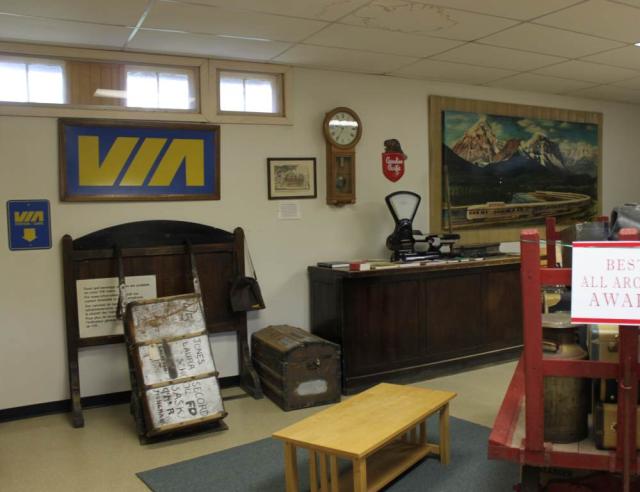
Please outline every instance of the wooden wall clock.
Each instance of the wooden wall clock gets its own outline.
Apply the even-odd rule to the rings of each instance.
[[[355,165],[355,147],[362,135],[362,125],[359,117],[353,110],[345,107],[337,107],[327,113],[324,118],[323,129],[326,145],[327,204],[334,205],[341,205],[355,203],[356,196],[355,191],[356,186]]]

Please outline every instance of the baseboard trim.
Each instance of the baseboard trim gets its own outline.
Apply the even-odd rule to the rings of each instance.
[[[71,412],[71,399],[55,401],[4,409],[0,409],[0,423],[4,422],[60,413]],[[129,391],[118,392],[81,398],[82,409],[115,405],[128,403],[132,393]],[[240,376],[230,376],[219,379],[220,388],[226,388],[240,385]]]

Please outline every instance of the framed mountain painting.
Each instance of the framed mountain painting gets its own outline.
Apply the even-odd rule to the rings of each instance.
[[[505,241],[517,239],[519,229],[543,226],[546,217],[555,217],[559,225],[585,221],[601,213],[601,164],[602,114],[558,109],[430,96],[429,100],[430,120],[430,210],[431,230],[462,233],[464,239],[482,241]]]

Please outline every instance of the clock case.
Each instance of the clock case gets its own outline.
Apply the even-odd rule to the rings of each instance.
[[[355,147],[362,136],[362,124],[358,115],[352,110],[346,107],[337,107],[327,113],[324,118],[323,129],[326,145],[326,172],[327,204],[336,205],[352,204],[356,202]],[[329,130],[329,123],[334,116],[341,112],[349,113],[358,124],[358,130],[355,139],[347,145],[342,145],[332,140]]]

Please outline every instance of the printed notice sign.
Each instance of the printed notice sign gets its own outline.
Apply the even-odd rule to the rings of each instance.
[[[596,242],[573,242],[572,269],[572,289],[571,318],[573,323],[600,323],[626,325],[640,325],[640,241],[600,241]]]
[[[76,281],[78,311],[79,330],[81,338],[123,334],[122,321],[116,318],[116,313],[118,297],[118,277],[78,280]],[[155,275],[125,277],[125,282],[127,293],[127,298],[129,302],[157,297]]]

